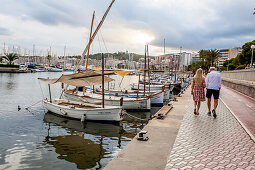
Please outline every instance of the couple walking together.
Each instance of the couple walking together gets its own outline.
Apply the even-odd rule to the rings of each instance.
[[[205,101],[205,95],[208,100],[207,99],[208,111],[208,115],[211,116],[211,97],[213,94],[214,100],[214,106],[212,112],[214,118],[216,118],[217,117],[216,110],[218,103],[219,96],[221,85],[221,77],[220,73],[217,72],[215,67],[211,67],[209,71],[211,72],[208,75],[207,73],[206,80],[203,76],[203,71],[201,68],[197,70],[193,80],[192,85],[191,94],[193,95],[194,105],[194,113],[195,115],[199,115],[199,110],[201,102]],[[206,96],[204,90],[206,87]]]

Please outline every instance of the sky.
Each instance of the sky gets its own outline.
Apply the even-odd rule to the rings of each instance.
[[[90,49],[90,54],[105,52],[110,52],[127,51],[133,53],[144,54],[144,47],[147,42],[149,45],[149,54],[155,56],[164,54],[164,38],[165,40],[165,53],[179,52],[182,46],[182,51],[191,52],[196,52],[202,49],[218,49],[236,47],[241,46],[245,43],[255,39],[255,15],[253,15],[255,4],[255,0],[147,0],[116,0],[107,16]],[[18,51],[23,54],[28,54],[32,55],[33,47],[36,55],[45,55],[50,50],[55,55],[64,55],[64,49],[66,45],[66,55],[81,55],[88,42],[93,11],[95,11],[94,30],[100,21],[104,13],[112,0],[7,0],[0,0],[0,54],[3,50],[4,44],[11,51]]]

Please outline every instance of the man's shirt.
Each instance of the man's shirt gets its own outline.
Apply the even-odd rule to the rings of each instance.
[[[206,80],[206,88],[208,89],[219,90],[221,87],[221,77],[220,73],[219,73],[216,71],[212,71],[207,75]]]

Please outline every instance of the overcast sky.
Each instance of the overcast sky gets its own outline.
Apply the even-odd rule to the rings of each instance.
[[[151,55],[159,55],[163,54],[164,38],[166,43],[166,53],[178,52],[181,45],[183,50],[188,52],[214,48],[220,49],[241,46],[246,42],[251,41],[255,39],[255,15],[253,15],[255,4],[255,0],[116,0],[109,13],[92,46],[91,53],[106,52],[128,51],[143,54],[145,42],[150,44],[149,51]],[[96,11],[95,27],[101,18],[111,1],[112,0],[0,0],[0,42],[2,51],[4,42],[11,49],[19,46],[23,54],[26,47],[26,53],[32,53],[33,44],[35,44],[35,49],[37,54],[44,54],[51,47],[53,52],[58,55],[63,55],[64,47],[66,45],[66,54],[72,55],[77,54],[81,54],[88,41],[91,20],[93,11]]]

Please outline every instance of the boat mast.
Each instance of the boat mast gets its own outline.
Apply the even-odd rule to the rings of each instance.
[[[139,96],[139,89],[140,77],[140,71],[137,73],[139,74],[138,81],[138,85],[137,96],[137,100]]]
[[[144,72],[144,95],[145,97],[146,84],[145,85],[146,81],[145,83],[146,77],[146,44],[145,47],[145,59]]]
[[[164,58],[166,60],[166,56],[165,56],[165,38],[164,38]],[[165,68],[166,68],[165,63],[163,64],[163,69],[165,71]],[[164,67],[165,67],[165,68]]]
[[[171,69],[170,71],[171,61],[171,57],[169,55],[169,61],[168,68],[169,66],[168,70],[169,68],[169,72],[168,75],[169,73],[168,77],[169,81],[170,79],[170,73]]]
[[[102,108],[104,108],[104,55],[102,52]]]
[[[92,31],[93,27],[93,25],[95,13],[95,10],[93,13],[91,25],[89,42],[88,45],[89,45],[86,59],[86,71],[87,69],[88,63],[89,51],[91,43],[91,38],[93,29]]]
[[[175,56],[172,56],[171,59],[172,70],[171,77],[171,81],[173,79],[174,71],[173,73],[174,66],[173,57]]]
[[[149,94],[150,92],[150,73],[149,60],[150,59],[149,56],[148,47],[148,43],[147,45],[147,49],[148,63],[148,76],[149,90]]]
[[[91,44],[92,44],[93,41],[97,33],[101,27],[108,13],[112,6],[115,1],[116,0],[112,0],[111,4],[110,4],[101,20],[93,34],[90,40],[90,44],[89,42],[87,45],[82,54],[82,55],[77,63],[76,68],[75,66],[74,72],[78,71],[77,70],[77,67],[80,63],[82,58],[84,57],[87,52],[90,45]]]
[[[66,44],[64,47],[64,69],[66,69],[66,60],[65,56],[66,48]]]
[[[35,54],[35,44],[33,44],[33,58],[32,62],[34,59],[34,63],[36,63]]]

